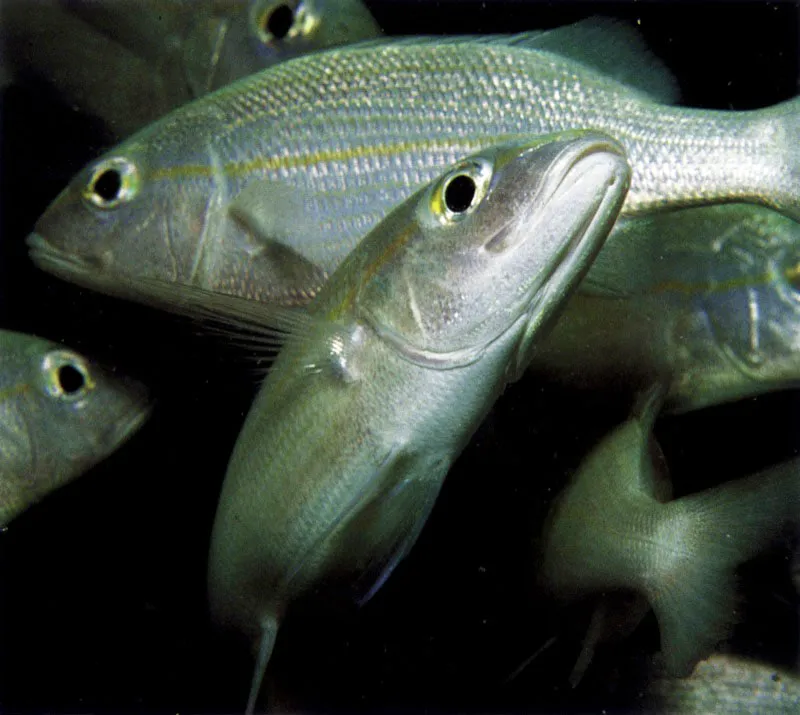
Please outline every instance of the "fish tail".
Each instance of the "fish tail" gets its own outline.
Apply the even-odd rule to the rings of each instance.
[[[796,97],[758,112],[759,117],[758,136],[767,135],[772,143],[775,153],[775,163],[784,169],[779,173],[778,183],[772,198],[763,202],[796,221],[800,221],[800,97]]]
[[[695,664],[726,637],[736,618],[737,600],[735,589],[734,569],[764,548],[788,522],[800,521],[800,460],[795,460],[765,472],[674,501],[664,506],[660,543],[669,545],[662,554],[648,589],[648,598],[656,613],[661,633],[661,649],[668,674],[679,677],[688,675]]]
[[[264,675],[273,650],[279,625],[278,618],[273,614],[266,614],[261,621],[261,636],[247,705],[245,715],[253,715],[257,699],[261,688]]]

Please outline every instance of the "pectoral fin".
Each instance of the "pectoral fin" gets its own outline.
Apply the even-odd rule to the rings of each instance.
[[[330,195],[320,192],[315,192],[285,183],[266,180],[251,181],[236,197],[229,207],[230,215],[252,234],[259,244],[266,247],[279,245],[318,270],[331,271],[350,249],[330,240],[321,218],[322,214],[320,207],[331,200]]]
[[[304,581],[307,568],[318,568],[324,562],[325,571],[356,574],[356,590],[365,594],[357,600],[363,604],[376,593],[416,541],[437,497],[447,465],[434,467],[438,472],[418,471],[412,463],[412,458],[405,454],[400,444],[388,452],[365,487],[358,493],[324,534],[306,553],[286,579],[286,588],[295,580]]]

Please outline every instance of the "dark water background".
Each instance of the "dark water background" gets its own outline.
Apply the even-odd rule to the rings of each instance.
[[[33,223],[72,175],[107,145],[102,125],[69,109],[41,87],[15,86],[3,93],[0,181],[0,326],[37,333],[103,359],[150,384],[160,403],[150,423],[118,454],[17,520],[0,539],[0,710],[12,712],[241,712],[251,676],[251,660],[239,643],[225,641],[209,624],[205,600],[206,556],[216,502],[227,459],[255,387],[245,365],[224,345],[195,335],[195,327],[152,311],[75,288],[34,270],[22,244]],[[580,688],[573,692],[566,683],[591,613],[587,606],[558,607],[532,590],[533,544],[550,500],[594,441],[626,415],[611,395],[570,393],[550,387],[530,375],[507,391],[449,475],[441,497],[416,547],[374,599],[359,611],[339,595],[319,595],[294,609],[282,628],[269,673],[284,704],[327,711],[515,712],[616,709],[636,707],[659,636],[652,615],[627,642],[600,651]],[[366,3],[387,33],[510,32],[560,25],[596,13],[637,20],[646,39],[678,76],[686,105],[725,109],[755,109],[796,95],[798,87],[798,3],[644,3],[375,0]],[[746,474],[800,453],[800,394],[790,391],[660,421],[657,430],[679,495]],[[740,571],[744,601],[741,621],[729,644],[733,651],[789,666],[797,660],[798,600],[788,576],[788,544],[761,557]],[[556,640],[511,683],[503,681],[552,636]]]

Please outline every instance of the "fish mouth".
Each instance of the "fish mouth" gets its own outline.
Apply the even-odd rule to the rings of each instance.
[[[40,234],[33,232],[26,239],[29,256],[35,265],[42,270],[63,279],[73,282],[77,282],[91,287],[93,282],[91,278],[93,270],[105,268],[100,261],[92,262],[71,255],[57,248],[50,243]]]
[[[130,416],[116,424],[109,433],[106,445],[109,452],[114,451],[134,436],[150,417],[154,408],[154,404],[149,398],[149,393],[144,386],[136,382],[130,382],[127,386],[134,394],[134,406]]]
[[[571,237],[555,255],[553,259],[529,289],[521,318],[526,324],[517,352],[516,369],[518,374],[524,369],[531,354],[532,343],[541,340],[565,308],[570,294],[585,275],[599,252],[621,209],[630,183],[630,171],[623,148],[612,139],[594,135],[578,146],[568,149],[558,161],[564,168],[554,174],[559,178],[552,186],[544,187],[542,202],[554,208],[542,214],[544,224],[560,225],[562,215],[567,217],[564,227],[556,235],[568,229]],[[581,205],[584,209],[577,213],[578,222],[559,206]]]

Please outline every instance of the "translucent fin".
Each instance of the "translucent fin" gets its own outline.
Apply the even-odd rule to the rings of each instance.
[[[277,617],[272,614],[268,614],[261,619],[261,636],[245,714],[249,715],[253,714],[269,660],[273,651],[279,625]]]
[[[656,613],[661,631],[663,655],[668,674],[678,676],[688,674],[696,661],[707,654],[727,633],[736,616],[736,599],[734,591],[734,568],[757,554],[788,524],[800,522],[800,458],[749,477],[674,501],[663,507],[658,541],[670,549],[662,549],[655,564],[658,574],[648,591],[648,597]]]
[[[297,261],[303,260],[307,265],[302,267],[301,272],[319,273],[331,267],[332,254],[319,218],[319,204],[325,200],[324,194],[316,194],[298,187],[275,181],[258,180],[249,183],[236,197],[229,209],[232,216],[248,229],[262,245],[279,244],[287,250],[287,261],[291,255]],[[336,251],[335,258],[340,259],[345,251]]]
[[[150,306],[180,314],[202,323],[208,332],[230,336],[242,346],[271,355],[289,338],[301,337],[309,333],[316,323],[316,319],[303,309],[278,306],[214,292],[201,288],[141,277],[134,279],[110,275],[105,278],[109,284],[108,291],[112,294],[121,293],[127,297],[135,296],[138,301]]]
[[[644,597],[635,593],[620,592],[602,595],[593,613],[581,651],[570,675],[569,682],[572,688],[577,688],[594,657],[597,647],[608,642],[622,640],[631,634],[650,610],[650,606]]]
[[[667,104],[677,103],[681,98],[677,82],[672,74],[647,46],[639,32],[629,25],[611,18],[591,17],[576,23],[543,33],[524,46],[534,49],[548,51],[577,61],[647,95],[654,100]]]
[[[358,605],[362,606],[371,599],[384,584],[397,566],[407,555],[417,540],[431,512],[439,492],[442,480],[435,477],[426,479],[405,479],[390,492],[381,496],[365,507],[353,521],[348,531],[349,539],[358,539],[360,546],[367,545],[372,553],[364,567],[364,575],[359,579],[356,588],[369,584],[366,592],[358,598]],[[389,544],[377,550],[373,547],[388,537]]]
[[[350,501],[331,522],[323,533],[296,562],[285,578],[283,588],[287,591],[295,580],[304,580],[304,570],[309,563],[316,562],[315,558],[324,551],[333,554],[344,554],[348,561],[353,561],[349,553],[344,553],[332,543],[341,538],[343,533],[363,508],[384,493],[390,493],[394,483],[393,476],[398,473],[397,467],[402,458],[402,448],[399,444],[393,446],[379,461],[370,477],[354,495]]]

